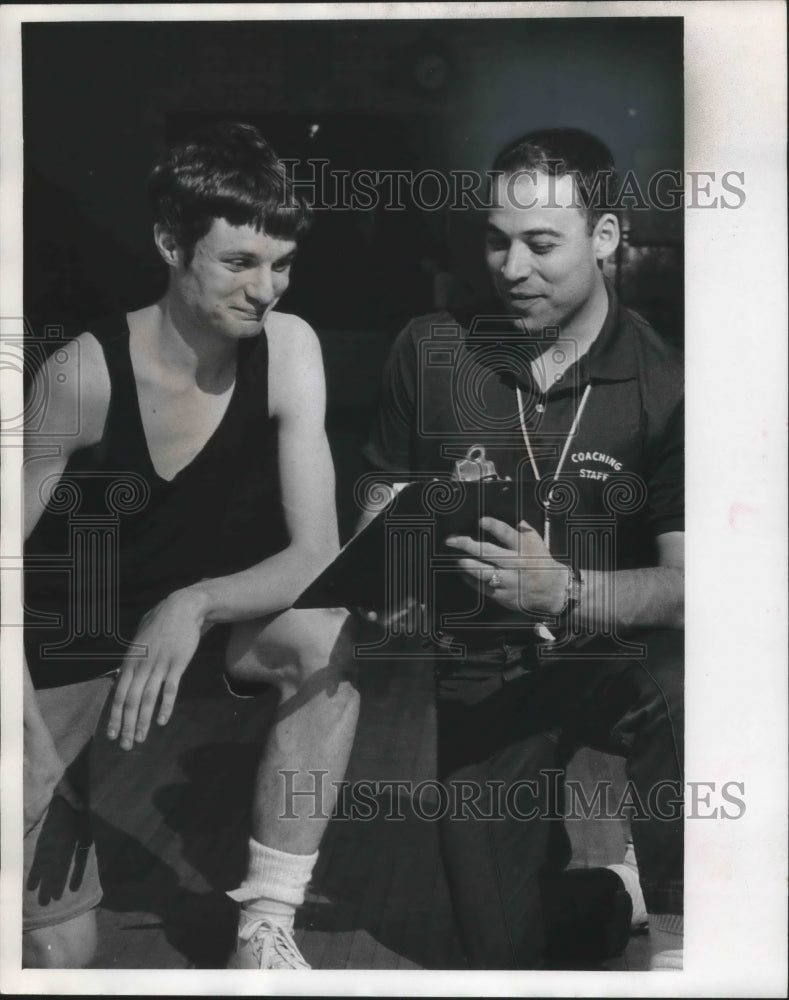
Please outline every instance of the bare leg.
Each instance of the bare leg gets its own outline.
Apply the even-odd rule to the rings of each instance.
[[[290,610],[272,619],[236,627],[228,648],[228,673],[237,680],[270,682],[280,688],[281,702],[260,763],[253,802],[252,835],[259,842],[277,850],[306,855],[316,852],[336,802],[336,785],[344,776],[355,735],[359,701],[353,677],[352,623],[344,611]],[[309,793],[292,795],[290,791]]]
[[[62,923],[42,928],[26,931],[23,935],[23,968],[86,968],[95,956],[97,937],[95,911],[91,910]]]
[[[241,904],[236,948],[228,963],[230,968],[309,969],[291,935],[296,908],[302,903],[322,837],[336,802],[337,785],[344,777],[355,734],[359,701],[352,675],[353,662],[352,625],[347,613],[318,610],[291,610],[266,620],[236,627],[228,647],[228,671],[235,680],[271,682],[280,689],[281,702],[260,763],[254,797],[248,870],[242,885],[228,894]]]
[[[113,681],[108,677],[34,692],[26,670],[24,764],[24,800],[25,810],[23,927],[23,967],[28,968],[85,968],[94,960],[97,943],[96,908],[102,895],[87,806],[87,774],[85,766],[91,736]]]

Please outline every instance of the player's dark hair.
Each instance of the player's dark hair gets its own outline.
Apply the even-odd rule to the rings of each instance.
[[[309,229],[311,218],[309,207],[293,188],[293,184],[283,164],[261,134],[251,125],[235,122],[223,122],[205,127],[169,148],[150,174],[149,195],[154,219],[171,233],[184,254],[186,264],[190,264],[197,241],[207,234],[216,218],[223,218],[233,226],[249,225],[275,238],[297,240]]]
[[[588,231],[592,231],[599,218],[605,213],[616,212],[617,173],[613,154],[601,140],[584,130],[573,128],[554,128],[530,132],[513,141],[497,154],[491,172],[510,176],[519,172],[530,173],[537,171],[552,177],[570,175],[574,178],[579,207],[586,212]]]

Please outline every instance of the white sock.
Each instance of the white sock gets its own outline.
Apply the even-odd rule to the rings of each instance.
[[[684,917],[680,914],[649,914],[649,922],[651,949],[650,969],[662,971],[669,970],[683,970]]]
[[[232,898],[241,904],[239,919],[240,927],[255,918],[266,918],[292,932],[296,909],[303,901],[318,854],[298,855],[270,848],[250,838],[248,873],[240,887],[227,893]]]
[[[633,843],[629,841],[623,863],[606,866],[612,871],[619,876],[632,900],[633,912],[631,923],[633,928],[646,926],[648,916],[643,895],[641,888]]]

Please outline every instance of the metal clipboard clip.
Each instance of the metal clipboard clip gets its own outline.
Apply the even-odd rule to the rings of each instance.
[[[481,445],[472,445],[467,452],[465,458],[456,460],[452,478],[459,481],[478,481],[484,479],[499,478],[494,462],[486,459],[486,448]]]

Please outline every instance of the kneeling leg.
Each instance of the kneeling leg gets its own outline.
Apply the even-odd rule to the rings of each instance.
[[[253,805],[249,866],[244,883],[230,895],[242,904],[237,948],[230,962],[230,967],[301,968],[306,966],[291,937],[295,909],[302,903],[322,837],[335,805],[338,786],[343,780],[355,734],[359,704],[354,676],[352,623],[348,615],[340,610],[289,610],[264,621],[235,627],[228,646],[227,669],[231,678],[248,682],[267,682],[279,688],[281,698],[273,728],[269,733],[258,772]]]

